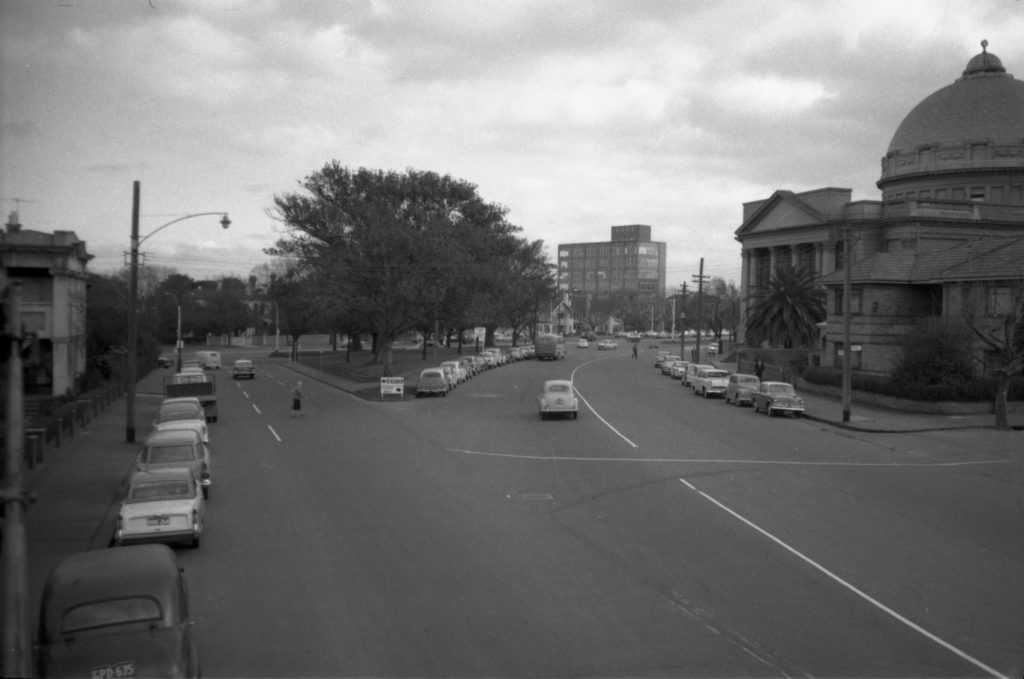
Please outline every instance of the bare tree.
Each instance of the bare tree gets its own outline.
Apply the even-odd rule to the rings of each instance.
[[[994,409],[996,429],[1009,429],[1007,405],[1010,382],[1013,376],[1024,372],[1024,282],[1014,285],[965,285],[962,289],[964,318],[969,328],[980,341],[994,361],[989,370],[997,379]],[[987,300],[991,291],[993,300]]]

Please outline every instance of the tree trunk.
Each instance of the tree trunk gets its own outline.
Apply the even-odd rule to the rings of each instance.
[[[995,419],[995,428],[999,430],[1005,430],[1009,429],[1007,401],[1008,401],[1008,393],[1011,379],[1008,371],[1000,371],[998,375],[998,379],[994,405]]]

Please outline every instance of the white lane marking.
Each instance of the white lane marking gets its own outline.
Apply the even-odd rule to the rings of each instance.
[[[488,457],[515,458],[527,460],[599,462],[672,463],[746,465],[857,467],[897,468],[910,467],[955,467],[994,464],[1003,464],[1013,462],[1007,459],[949,462],[915,462],[911,463],[889,462],[867,462],[817,461],[783,460],[762,460],[691,458],[659,458],[558,456],[522,453],[505,453],[456,448],[446,448],[449,452]]]
[[[247,391],[243,389],[242,392],[242,393],[246,398],[250,398],[250,397]]]
[[[578,370],[586,366],[599,360],[606,360],[604,359],[595,359],[580,365],[573,369],[570,375],[570,380],[572,381],[574,390],[578,395],[580,399],[593,414],[607,427],[630,446],[635,449],[639,446],[619,431],[609,422],[598,413],[575,386],[575,375]]]
[[[278,442],[282,442],[281,438],[277,433],[272,426],[268,424],[267,427]]]
[[[260,410],[256,404],[254,403],[253,402],[252,407],[255,411],[258,414],[262,414]]]
[[[698,489],[684,478],[678,478],[681,483],[710,502],[800,559],[840,585],[903,624],[992,676],[1001,679],[1009,679],[1005,675],[940,638],[869,595],[780,539],[736,512],[708,494]]]

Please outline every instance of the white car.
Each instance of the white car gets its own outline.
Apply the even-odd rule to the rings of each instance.
[[[187,468],[171,468],[154,471],[137,471],[130,477],[128,491],[119,509],[114,541],[118,545],[146,542],[185,543],[194,548],[199,546],[205,520],[205,502],[200,484]]]
[[[572,382],[568,380],[549,380],[544,382],[541,395],[538,397],[540,418],[547,419],[550,415],[561,414],[567,414],[575,420],[578,416],[578,400]]]
[[[153,422],[153,428],[157,431],[192,429],[198,432],[204,443],[209,443],[209,437],[204,408],[197,397],[176,397],[164,400],[159,407]]]
[[[729,382],[729,372],[725,370],[714,368],[706,368],[699,371],[692,382],[693,393],[703,396],[707,398],[711,396],[724,396]]]
[[[597,345],[598,350],[612,350],[617,349],[617,343],[614,341],[609,339],[605,339],[599,341]]]
[[[460,384],[468,379],[469,375],[463,363],[458,360],[449,360],[441,363],[442,368],[450,368],[453,374],[456,385]]]
[[[584,338],[580,338],[575,345],[579,348],[588,348],[589,344],[588,340]]]

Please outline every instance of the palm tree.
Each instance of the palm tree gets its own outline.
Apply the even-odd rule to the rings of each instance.
[[[746,337],[749,345],[757,346],[766,341],[772,345],[788,348],[809,346],[818,338],[818,324],[826,319],[825,292],[816,285],[814,272],[805,268],[795,268],[789,265],[780,265],[766,286],[760,287],[752,292],[746,318]]]

